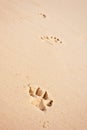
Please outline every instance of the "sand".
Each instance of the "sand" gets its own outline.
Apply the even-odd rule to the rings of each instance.
[[[87,10],[87,4],[86,0],[69,1],[69,0],[31,0],[0,0],[0,130],[44,130],[42,129],[51,130],[87,130],[87,62],[86,58],[87,54],[87,18],[86,14]],[[29,91],[29,84],[36,89],[41,88],[43,92],[47,92],[50,100],[54,103],[49,107],[48,99],[43,99],[43,96],[34,95],[34,97],[30,96]],[[46,110],[42,112],[44,105]],[[32,102],[32,97],[34,101]]]

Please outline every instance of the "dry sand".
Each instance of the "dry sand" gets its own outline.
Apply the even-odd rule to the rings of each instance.
[[[87,62],[86,58],[87,54],[87,0],[72,0],[74,1],[66,0],[67,1],[61,0],[0,0],[0,130],[41,130],[45,129],[48,130],[87,130]],[[52,107],[47,107],[47,110],[45,112],[40,110],[40,109],[30,102],[32,97],[29,94],[29,82],[33,86],[42,88],[43,90],[48,92],[50,97],[53,101]],[[57,37],[63,43],[56,42],[54,37]]]

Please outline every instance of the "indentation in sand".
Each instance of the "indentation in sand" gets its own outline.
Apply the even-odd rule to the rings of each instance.
[[[53,100],[49,98],[49,95],[47,91],[43,91],[40,87],[34,88],[33,86],[29,85],[29,91],[30,99],[30,103],[38,108],[40,109],[38,110],[45,111],[47,110],[47,107],[51,107],[53,104]]]
[[[44,18],[46,18],[46,15],[42,13],[38,14],[40,15]]]
[[[43,124],[43,128],[48,128],[49,126],[49,121],[44,121]]]
[[[41,36],[41,40],[47,42],[52,45],[62,44],[62,41],[58,38],[54,36]]]

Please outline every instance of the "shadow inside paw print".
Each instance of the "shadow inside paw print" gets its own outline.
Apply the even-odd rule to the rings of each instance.
[[[42,111],[46,111],[47,109],[47,107],[51,107],[53,104],[53,100],[50,99],[47,91],[44,92],[40,87],[36,88],[33,87],[32,88],[30,84],[29,90],[30,100],[31,104],[32,104],[38,108]]]

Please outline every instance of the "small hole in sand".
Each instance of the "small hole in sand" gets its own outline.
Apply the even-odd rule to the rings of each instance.
[[[36,95],[39,96],[43,95],[42,94],[42,91],[39,87],[36,91]]]
[[[53,103],[53,100],[50,100],[47,104],[47,106],[51,107]]]
[[[43,96],[43,99],[47,100],[48,99],[48,95],[47,90]]]

